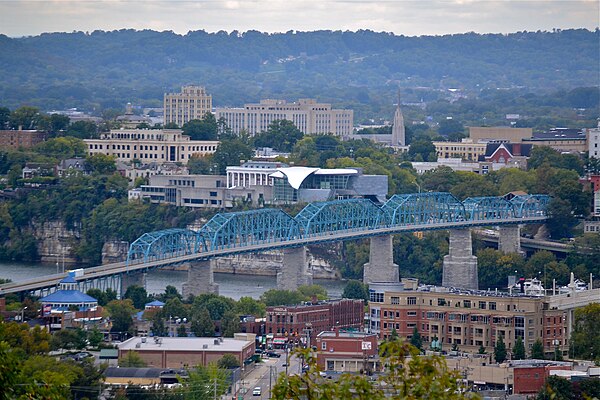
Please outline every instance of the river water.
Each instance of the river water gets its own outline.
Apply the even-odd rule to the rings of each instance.
[[[276,276],[264,276],[215,273],[214,278],[219,287],[219,294],[237,300],[243,296],[249,296],[257,299],[267,290],[276,288]],[[17,282],[41,276],[57,273],[57,264],[33,263],[0,262],[0,278],[7,278]],[[187,271],[155,270],[148,273],[146,277],[146,289],[149,294],[156,293],[162,293],[167,285],[175,286],[181,294],[182,285],[187,278]],[[314,283],[323,286],[327,291],[330,298],[340,298],[345,285],[345,281],[316,279]],[[66,265],[66,269],[71,268]]]

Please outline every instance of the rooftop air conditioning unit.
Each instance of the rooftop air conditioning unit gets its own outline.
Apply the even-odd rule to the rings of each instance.
[[[208,344],[203,344],[202,347],[204,349],[208,349]]]

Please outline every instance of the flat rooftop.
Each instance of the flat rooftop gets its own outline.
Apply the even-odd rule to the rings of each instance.
[[[233,339],[231,338],[223,338],[221,342],[219,338],[171,337],[162,337],[158,338],[150,337],[134,337],[123,342],[118,346],[119,350],[148,351],[169,351],[206,352],[241,352],[247,345],[253,343],[250,341]],[[215,344],[216,340],[220,344]],[[145,338],[145,344],[143,341]]]

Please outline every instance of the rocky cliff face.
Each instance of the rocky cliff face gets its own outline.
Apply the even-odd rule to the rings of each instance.
[[[239,274],[259,275],[276,276],[281,269],[281,265],[283,261],[283,256],[281,251],[271,251],[271,252],[255,254],[246,254],[220,258],[216,260],[215,272]],[[313,274],[313,278],[322,279],[339,279],[339,272],[326,260],[313,254],[309,251],[308,257],[309,271]]]
[[[55,262],[68,264],[72,264],[78,261],[73,254],[73,248],[80,238],[80,231],[79,227],[72,229],[67,229],[62,221],[53,221],[41,223],[32,223],[32,232],[38,243],[38,252],[42,262]]]
[[[114,263],[121,262],[126,260],[129,247],[129,243],[125,241],[118,241],[114,240],[105,242],[102,249],[102,264],[109,264]]]

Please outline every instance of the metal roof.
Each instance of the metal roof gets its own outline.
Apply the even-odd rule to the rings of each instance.
[[[47,296],[40,299],[39,301],[43,303],[97,303],[97,299],[90,296],[77,290],[59,290]]]

